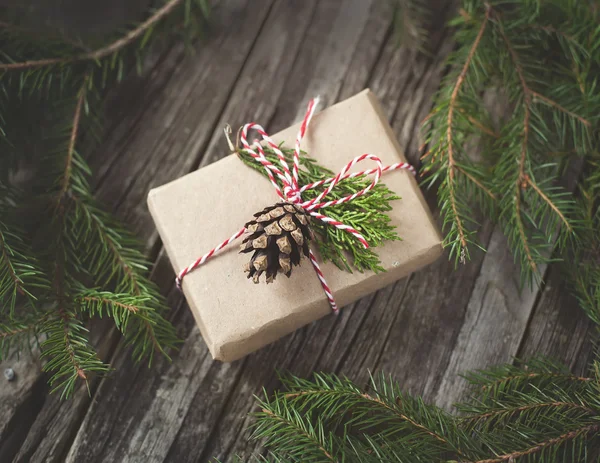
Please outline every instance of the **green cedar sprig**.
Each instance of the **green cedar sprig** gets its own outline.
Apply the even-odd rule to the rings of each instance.
[[[326,261],[331,261],[339,268],[350,272],[354,269],[360,272],[367,270],[378,272],[384,271],[377,253],[373,249],[390,240],[401,240],[391,222],[388,212],[392,210],[390,202],[401,198],[379,182],[371,191],[353,201],[330,207],[324,210],[324,214],[356,229],[364,236],[370,246],[367,250],[350,234],[317,220],[311,221],[311,227],[316,233],[316,244],[322,258]],[[301,186],[335,176],[332,171],[322,166],[303,152],[300,159],[299,180]],[[368,186],[372,180],[366,177],[357,177],[341,181],[326,198],[333,200],[354,194]],[[237,154],[243,162],[267,177],[265,169],[243,150],[238,150]],[[314,198],[326,188],[322,186],[302,193],[306,201]],[[292,163],[294,150],[279,146],[290,166]],[[277,165],[279,159],[270,148],[265,148],[265,154],[270,161]],[[280,186],[281,182],[277,179]]]

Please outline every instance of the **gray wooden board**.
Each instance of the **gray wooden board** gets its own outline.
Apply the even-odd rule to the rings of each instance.
[[[314,371],[337,372],[366,385],[370,371],[390,373],[406,389],[446,408],[465,393],[465,383],[456,375],[466,369],[538,354],[551,354],[581,373],[591,356],[590,325],[567,293],[556,266],[548,269],[548,283],[540,290],[518,292],[515,269],[500,231],[484,221],[479,240],[490,249],[488,253],[474,252],[472,262],[456,269],[446,258],[344,309],[339,316],[326,317],[239,361],[227,365],[212,361],[184,300],[172,286],[172,274],[145,205],[147,190],[227,155],[221,128],[227,123],[237,126],[254,119],[274,133],[299,119],[307,99],[318,93],[327,105],[370,87],[377,94],[410,161],[418,163],[418,127],[430,108],[432,97],[444,72],[444,59],[453,47],[442,27],[443,13],[430,33],[434,55],[427,57],[396,47],[387,1],[344,0],[293,2],[282,0],[226,0],[217,5],[211,34],[192,56],[176,45],[157,54],[141,77],[132,76],[111,97],[108,135],[91,157],[99,198],[130,224],[156,256],[153,278],[168,296],[174,322],[183,341],[172,362],[159,358],[149,370],[145,364],[135,364],[109,328],[96,331],[100,345],[117,370],[110,377],[92,383],[92,400],[81,387],[71,402],[62,402],[55,396],[39,398],[46,392],[38,361],[25,358],[14,364],[20,372],[19,381],[0,390],[0,458],[16,455],[19,461],[206,461],[214,456],[224,461],[261,450],[259,443],[247,441],[250,412],[256,407],[253,395],[278,388],[277,369],[308,377]],[[430,205],[435,208],[435,190],[425,194]],[[439,1],[438,11],[447,11],[449,2]]]

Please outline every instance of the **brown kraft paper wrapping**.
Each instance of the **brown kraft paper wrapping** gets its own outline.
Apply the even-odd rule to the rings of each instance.
[[[290,279],[281,274],[273,284],[253,284],[242,270],[249,255],[238,254],[240,239],[183,278],[183,290],[204,339],[213,357],[223,361],[234,361],[331,312],[330,306],[309,259],[303,259],[300,267],[295,267]],[[242,163],[234,154],[149,192],[148,205],[173,267],[176,273],[240,229],[255,213],[279,200],[267,178]],[[330,262],[323,263],[321,267],[338,305],[342,307],[403,277],[435,260],[442,252],[441,237],[415,179],[408,171],[394,171],[383,175],[381,181],[402,198],[393,202],[393,210],[389,214],[402,240],[390,242],[375,249],[386,271],[378,274],[342,271]],[[353,158],[365,152],[379,156],[385,165],[406,160],[373,93],[366,90],[315,115],[302,143],[302,150],[336,173]],[[295,125],[271,137],[277,142],[293,148],[299,125]],[[363,170],[373,167],[373,163],[366,161],[355,167]]]

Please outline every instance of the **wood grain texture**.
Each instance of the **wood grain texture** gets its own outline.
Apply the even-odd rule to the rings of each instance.
[[[41,372],[41,364],[38,351],[34,351],[34,355],[24,355],[18,363],[7,362],[16,372],[17,376],[13,383],[18,389],[18,393],[10,388],[2,391],[14,394],[6,400],[16,399],[9,410],[4,410],[2,424],[9,429],[0,431],[0,461],[17,461],[21,462],[40,461],[62,461],[71,439],[78,428],[91,400],[90,396],[96,389],[100,381],[99,377],[91,376],[87,385],[83,382],[78,384],[71,401],[60,400],[60,394],[50,394],[48,383],[48,375]],[[103,360],[109,358],[119,337],[110,321],[99,319],[90,324],[90,340],[96,346],[98,354]]]
[[[23,439],[22,434],[26,433],[36,415],[43,404],[45,399],[46,388],[44,383],[45,379],[40,373],[41,369],[41,363],[38,350],[35,350],[31,353],[24,353],[18,358],[12,358],[0,363],[0,413],[0,461],[6,461],[11,459],[17,451]],[[9,382],[5,378],[3,373],[6,368],[12,368],[15,373],[15,379]]]
[[[448,365],[443,373],[442,379],[434,399],[436,404],[448,409],[463,396],[467,383],[459,374],[469,370],[482,369],[490,365],[508,362],[516,355],[538,295],[538,288],[520,288],[519,271],[509,250],[505,237],[500,228],[496,227],[493,232],[481,270],[478,276],[466,310],[465,319]],[[539,269],[543,273],[545,268]]]
[[[597,334],[594,324],[585,314],[570,291],[569,286],[564,274],[558,266],[553,266],[548,273],[547,282],[531,317],[525,336],[517,354],[518,358],[526,359],[537,356],[546,356],[556,360],[568,366],[576,375],[589,375],[589,367],[593,353],[593,345],[597,340]]]
[[[147,190],[228,155],[221,128],[228,123],[235,127],[253,119],[273,133],[292,124],[302,115],[307,99],[318,93],[327,106],[369,87],[376,93],[408,158],[417,165],[420,154],[419,126],[431,107],[431,100],[445,71],[445,59],[454,46],[443,25],[453,0],[435,2],[437,14],[431,33],[432,56],[424,56],[398,47],[392,32],[389,2],[374,0],[339,0],[294,2],[286,0],[227,0],[218,3],[210,36],[193,55],[187,55],[179,45],[166,49],[152,61],[143,77],[132,76],[112,97],[107,137],[91,158],[99,198],[134,228],[157,257],[152,275],[168,298],[173,320],[183,342],[171,362],[159,357],[151,369],[133,362],[127,349],[113,340],[107,342],[116,373],[94,384],[93,401],[80,389],[71,403],[62,403],[53,397],[36,400],[36,385],[44,384],[38,373],[21,378],[24,390],[0,391],[0,409],[14,418],[19,410],[10,400],[33,407],[33,417],[21,423],[0,416],[0,462],[5,447],[21,461],[83,461],[172,462],[207,461],[214,457],[223,461],[261,451],[260,443],[247,440],[256,395],[279,387],[278,369],[306,377],[315,371],[337,372],[366,385],[370,371],[383,371],[392,375],[407,390],[446,407],[463,394],[466,386],[456,375],[466,369],[544,352],[560,358],[578,371],[585,370],[590,350],[589,325],[584,317],[573,317],[575,303],[566,295],[557,270],[550,266],[548,283],[542,291],[518,292],[514,279],[516,273],[502,233],[484,221],[478,237],[489,253],[474,252],[472,261],[457,268],[445,256],[429,267],[343,309],[339,316],[328,316],[239,361],[228,364],[212,361],[184,299],[172,288],[173,275],[145,205]],[[435,208],[435,191],[427,191],[426,199]]]
[[[187,173],[197,161],[202,145],[212,130],[205,129],[214,125],[227,100],[228,92],[235,82],[259,31],[255,26],[265,21],[271,2],[263,1],[263,9],[251,8],[248,1],[223,1],[214,18],[215,32],[205,44],[201,45],[195,55],[187,55],[179,44],[162,54],[162,59],[152,60],[154,67],[143,77],[132,76],[120,90],[121,95],[112,95],[113,100],[122,101],[119,110],[112,112],[106,141],[91,158],[90,163],[95,173],[97,196],[131,226],[152,250],[158,239],[145,205],[147,189]],[[90,402],[86,391],[82,389],[77,394],[78,405],[72,408],[53,397],[45,406],[25,442],[21,454],[26,455],[33,461],[62,461],[55,453],[55,445],[71,439],[76,429],[69,430],[74,423],[80,423]],[[30,360],[23,358],[18,364],[10,363],[18,372],[17,380],[0,392],[0,403],[3,407],[0,422],[0,450],[11,446],[8,433],[1,428],[10,424],[13,429],[20,420],[14,417],[20,410],[33,417],[39,411],[47,391],[44,387],[45,378],[35,357]],[[198,103],[196,111],[187,111],[192,100]],[[159,284],[172,281],[171,273],[162,281],[156,280]],[[31,400],[41,403],[32,409]],[[112,336],[112,349],[117,338]],[[37,449],[29,448],[34,442]]]

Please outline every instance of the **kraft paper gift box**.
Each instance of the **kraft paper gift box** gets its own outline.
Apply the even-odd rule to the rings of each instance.
[[[210,352],[215,359],[226,361],[236,360],[307,324],[331,313],[331,308],[310,261],[304,258],[301,266],[294,268],[290,279],[280,275],[273,284],[254,284],[242,270],[250,255],[238,253],[241,240],[235,242],[183,279],[183,291]],[[244,164],[234,154],[149,192],[148,200],[149,208],[176,274],[196,259],[236,232],[257,212],[279,200],[267,178]],[[389,214],[402,241],[391,241],[375,249],[386,272],[345,272],[330,262],[320,264],[338,305],[342,307],[403,277],[435,260],[442,252],[442,239],[414,176],[405,170],[382,174],[381,181],[402,198],[392,202],[393,209]],[[380,157],[385,165],[406,160],[373,93],[367,90],[314,115],[301,147],[308,155],[336,173],[353,158],[364,153],[370,153]],[[300,124],[272,136],[276,143],[283,142],[293,148]],[[373,163],[365,162],[357,166],[360,171],[374,167]]]

